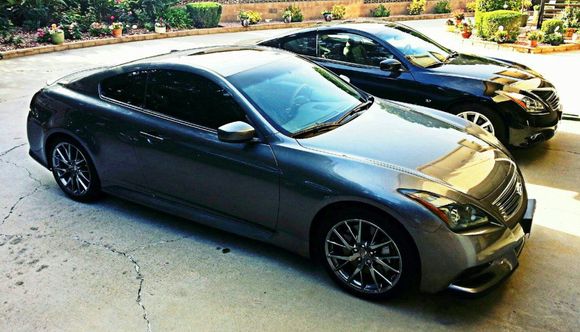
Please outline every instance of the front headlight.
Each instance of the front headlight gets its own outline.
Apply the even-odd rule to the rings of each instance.
[[[504,92],[504,95],[511,99],[523,108],[528,112],[533,113],[541,113],[546,111],[542,103],[538,100],[532,97],[526,96],[518,93],[512,92]]]
[[[424,206],[436,215],[448,225],[451,230],[456,231],[460,231],[474,228],[485,225],[490,223],[490,217],[482,210],[470,204],[461,204],[448,198],[430,193],[424,192],[405,190],[401,190],[402,193]]]

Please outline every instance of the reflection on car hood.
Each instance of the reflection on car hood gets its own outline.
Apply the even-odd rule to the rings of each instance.
[[[454,76],[475,79],[495,83],[499,85],[511,85],[520,90],[530,90],[542,87],[551,87],[551,84],[544,80],[540,74],[523,65],[506,61],[465,54],[461,54],[442,66],[429,69],[430,73],[448,76]]]
[[[445,121],[429,116],[427,112],[412,110],[377,99],[373,106],[359,117],[336,129],[311,138],[299,139],[298,142],[304,147],[337,155],[413,174],[423,175],[476,198],[483,198],[501,185],[511,168],[510,163],[504,161],[508,158],[504,153],[478,138],[469,134],[462,128]]]

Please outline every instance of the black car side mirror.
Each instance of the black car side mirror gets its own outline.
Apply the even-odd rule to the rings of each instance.
[[[236,121],[223,125],[218,128],[218,138],[220,141],[232,143],[241,143],[250,141],[254,138],[255,134],[255,129],[250,125],[244,122],[240,121]]]
[[[383,71],[397,72],[401,70],[402,66],[401,62],[395,59],[386,59],[380,62],[380,69]]]

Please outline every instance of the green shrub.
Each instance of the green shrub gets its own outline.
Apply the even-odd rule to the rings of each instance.
[[[516,40],[519,33],[519,31],[522,13],[518,11],[500,10],[485,13],[481,13],[481,19],[479,31],[481,37],[487,40],[492,40],[496,32],[500,30],[500,26],[503,27],[503,31],[507,33],[506,41],[512,42]]]
[[[545,33],[543,34],[549,35],[547,34],[552,34],[555,32],[563,33],[564,26],[564,22],[562,20],[558,19],[551,19],[543,21],[541,28],[541,31]]]
[[[291,18],[292,22],[299,22],[303,21],[304,18],[300,8],[298,6],[294,5],[290,5],[290,6],[286,8],[285,12],[288,11],[291,13]]]
[[[217,27],[221,19],[222,7],[219,3],[211,2],[200,2],[198,3],[191,3],[187,4],[187,9],[191,18],[193,26],[197,28],[208,28]]]
[[[523,0],[476,0],[476,11],[485,12],[490,12],[500,10],[507,10],[518,11],[521,9]]]
[[[381,3],[378,7],[373,10],[371,10],[371,12],[374,17],[389,17],[390,15],[390,9],[382,4]]]
[[[333,19],[337,19],[339,20],[344,18],[346,14],[346,7],[343,5],[334,5],[331,12],[333,17]]]
[[[250,25],[256,24],[260,22],[262,18],[260,13],[256,11],[246,10],[241,10],[239,14],[240,19],[246,19],[248,20]]]
[[[553,33],[544,35],[543,42],[554,46],[556,46],[562,44],[564,41],[563,35],[561,33],[557,32]]]
[[[185,29],[192,28],[193,24],[192,20],[185,7],[171,7],[166,10],[162,17],[165,23],[170,27],[174,29]]]
[[[408,7],[408,13],[411,15],[419,15],[425,11],[426,7],[426,0],[412,0],[412,2]]]
[[[476,9],[476,1],[471,1],[466,3],[465,10],[467,12],[474,12]]]
[[[442,13],[450,13],[451,11],[450,5],[448,1],[447,0],[443,0],[436,3],[434,9],[435,13],[441,14]]]

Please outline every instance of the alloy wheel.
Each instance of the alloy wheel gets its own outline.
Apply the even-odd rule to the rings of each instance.
[[[328,232],[325,239],[325,256],[332,270],[339,279],[350,287],[361,292],[374,294],[387,292],[395,286],[399,280],[402,272],[403,263],[399,248],[389,235],[380,227],[373,223],[359,219],[348,219],[335,224]]]
[[[54,147],[52,155],[52,164],[57,180],[68,193],[75,196],[83,196],[90,190],[92,178],[90,168],[87,160],[81,150],[80,150],[72,144],[67,142],[61,142]]]
[[[484,115],[478,112],[472,111],[466,111],[459,113],[456,115],[471,122],[478,125],[483,129],[489,132],[494,135],[495,135],[495,129],[490,119]]]

